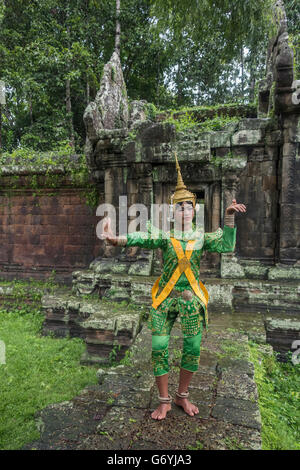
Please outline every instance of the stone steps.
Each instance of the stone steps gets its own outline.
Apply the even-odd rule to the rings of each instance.
[[[115,360],[119,360],[124,356],[126,351],[133,341],[140,329],[141,316],[139,312],[121,305],[115,306],[108,302],[92,296],[87,299],[77,297],[73,295],[64,294],[66,295],[45,295],[42,299],[42,309],[45,314],[45,321],[43,327],[43,334],[46,335],[52,334],[57,337],[79,337],[85,340],[86,346],[86,350],[81,359],[81,364],[93,364],[110,363],[112,353]]]
[[[233,331],[229,316],[228,321],[221,332],[217,321],[212,323],[208,334],[203,336],[200,364],[199,370],[194,376],[189,388],[191,401],[197,404],[200,413],[192,417],[187,416],[182,409],[173,404],[165,420],[157,422],[151,418],[151,412],[158,405],[157,391],[151,365],[151,332],[144,326],[130,349],[130,356],[125,363],[114,368],[98,370],[99,384],[87,387],[73,400],[48,406],[36,415],[41,435],[39,440],[26,445],[23,449],[56,449],[89,450],[93,449],[128,450],[178,450],[201,449],[214,450],[243,449],[256,450],[261,448],[261,423],[253,365],[249,360],[248,339],[246,335],[238,331]],[[170,341],[170,358],[169,391],[173,397],[177,388],[182,342],[182,336],[178,322],[175,322]]]
[[[279,312],[294,315],[300,315],[300,290],[298,281],[294,281],[251,279],[230,279],[208,278],[202,280],[208,290],[210,296],[209,301],[209,307],[212,311],[223,312],[254,312],[275,313]],[[89,293],[98,292],[100,296],[104,296],[114,301],[120,301],[125,300],[133,302],[140,305],[151,305],[151,289],[157,277],[150,276],[134,276],[111,274],[107,273],[100,276],[92,270],[85,270],[73,272],[73,293],[79,296]]]
[[[300,359],[300,355],[298,359],[298,353],[297,351],[300,345],[300,323],[299,318],[285,318],[280,317],[276,318],[268,317],[265,321],[266,337],[266,341],[271,344],[273,348],[278,354],[277,359],[283,362],[287,362],[288,353],[293,351],[294,361],[296,360],[298,364]]]

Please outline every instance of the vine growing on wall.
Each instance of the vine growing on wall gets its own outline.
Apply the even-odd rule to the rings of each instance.
[[[25,148],[21,148],[10,153],[6,152],[0,156],[0,177],[9,179],[9,188],[6,193],[7,196],[11,196],[13,191],[25,183],[25,187],[31,188],[34,196],[39,196],[43,194],[45,188],[59,189],[62,185],[62,179],[66,179],[66,184],[71,186],[80,188],[87,205],[93,208],[97,207],[98,199],[98,190],[95,185],[91,180],[90,173],[86,161],[85,155],[77,155],[72,159],[71,150],[67,155],[65,149],[48,152],[38,152]],[[52,192],[47,192],[47,196],[54,196],[59,194],[54,191]],[[21,183],[20,178],[25,176],[25,180]]]

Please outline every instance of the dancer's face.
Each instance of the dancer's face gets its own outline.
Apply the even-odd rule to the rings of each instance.
[[[183,230],[190,227],[194,216],[194,210],[192,201],[185,201],[176,204],[175,209],[174,216],[176,225],[178,226],[182,226]]]

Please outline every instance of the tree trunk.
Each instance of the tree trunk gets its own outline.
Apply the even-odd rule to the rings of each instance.
[[[90,86],[88,81],[88,77],[87,76],[86,91],[86,99],[87,105],[89,104],[90,100]]]
[[[73,125],[72,106],[71,102],[70,81],[69,77],[66,80],[66,105],[67,123],[69,131],[69,134],[70,144],[74,150],[75,148],[74,128]],[[70,34],[69,27],[67,24],[68,42],[68,50],[70,50]],[[69,61],[67,64],[67,70],[70,71],[71,67]]]
[[[0,155],[2,151],[2,105],[0,102]]]
[[[116,0],[116,25],[115,44],[115,50],[120,56],[120,35],[121,29],[119,17],[120,15],[120,0]]]
[[[243,45],[241,48],[241,59],[242,71],[242,75],[241,79],[242,83],[241,84],[241,89],[242,99],[244,102],[244,60]]]
[[[2,150],[2,103],[4,106],[6,101],[5,98],[5,85],[3,81],[0,81],[0,154]]]
[[[70,88],[70,79],[66,79],[66,103],[67,121],[69,132],[70,143],[74,150],[75,146],[74,131],[72,113],[71,99]]]
[[[33,117],[32,102],[32,97],[30,93],[29,99],[29,103],[30,117],[31,127],[33,124]]]

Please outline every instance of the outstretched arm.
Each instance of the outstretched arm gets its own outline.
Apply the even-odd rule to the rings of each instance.
[[[147,249],[154,249],[163,247],[164,239],[162,235],[158,229],[154,229],[153,233],[149,227],[148,232],[136,232],[128,233],[127,236],[120,236],[118,237],[114,235],[111,229],[111,222],[109,218],[106,219],[103,225],[103,230],[102,237],[107,240],[108,243],[115,246],[124,246],[131,247],[135,246]]]

